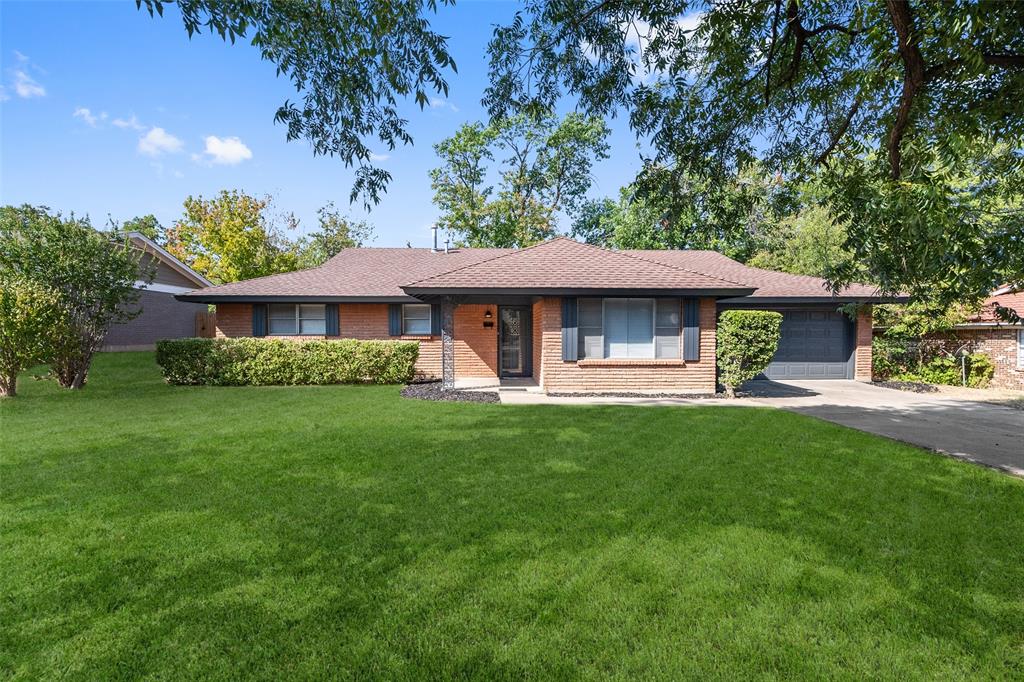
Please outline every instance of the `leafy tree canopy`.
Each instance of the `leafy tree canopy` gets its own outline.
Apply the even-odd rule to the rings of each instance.
[[[148,214],[130,219],[121,224],[120,230],[124,232],[138,232],[158,243],[161,244],[165,241],[164,228],[153,214]]]
[[[295,270],[299,267],[297,255],[287,240],[283,229],[269,210],[270,197],[257,198],[236,190],[224,190],[212,199],[188,197],[184,203],[184,215],[166,231],[166,247],[169,252],[212,281],[223,283]]]
[[[65,218],[42,207],[21,206],[0,208],[0,274],[32,283],[44,291],[55,294],[62,323],[51,328],[48,353],[52,372],[63,387],[77,389],[85,385],[92,358],[101,345],[111,325],[132,319],[141,311],[134,306],[140,295],[134,284],[139,280],[150,281],[154,272],[141,264],[141,254],[126,237],[95,231],[87,219]]]
[[[302,101],[285,101],[276,112],[275,121],[287,126],[287,140],[306,139],[317,155],[339,156],[345,164],[356,168],[350,200],[360,200],[367,206],[378,203],[392,176],[371,163],[372,145],[389,149],[412,143],[406,121],[397,113],[400,100],[410,97],[422,108],[428,104],[431,93],[448,96],[447,71],[455,72],[455,64],[448,51],[446,38],[432,31],[425,15],[437,12],[437,0],[396,0],[388,3],[369,0],[307,0],[275,3],[265,0],[177,0],[177,5],[189,36],[208,30],[226,40],[246,39],[292,83]],[[135,0],[152,15],[161,15],[171,0]]]
[[[324,263],[343,249],[362,246],[373,239],[374,229],[370,223],[360,220],[355,220],[342,214],[331,202],[318,210],[318,219],[319,229],[307,236],[300,239],[294,244],[293,249],[296,253],[298,266],[302,268],[316,267]]]
[[[0,397],[13,397],[16,393],[16,385],[18,373],[36,364],[50,361],[53,350],[52,340],[56,328],[65,322],[57,293],[33,281],[8,271],[0,271]]]
[[[469,245],[505,247],[526,246],[551,237],[557,231],[557,213],[578,208],[591,184],[591,169],[596,159],[607,158],[607,127],[602,120],[573,113],[561,119],[547,113],[537,117],[520,115],[486,124],[476,123],[463,125],[454,135],[435,145],[441,166],[430,171],[435,203],[441,211],[439,223]]]
[[[737,2],[665,2],[649,0],[529,0],[510,25],[497,29],[490,44],[491,84],[485,99],[492,117],[500,118],[515,112],[547,110],[565,94],[576,98],[582,111],[601,117],[625,111],[637,136],[650,141],[653,151],[638,186],[665,197],[684,196],[687,177],[721,185],[758,156],[769,169],[799,180],[821,172],[833,215],[848,226],[845,246],[885,291],[976,300],[1002,281],[1024,282],[1024,249],[1019,206],[1024,184],[1024,97],[1024,4],[994,1],[933,3],[893,0],[868,4],[853,0],[748,0]],[[837,268],[830,280],[839,287],[860,274],[853,268]]]
[[[798,192],[776,175],[769,174],[758,164],[751,164],[738,175],[721,184],[713,184],[688,176],[681,179],[679,193],[667,195],[644,192],[635,185],[622,188],[617,202],[610,199],[590,200],[582,205],[572,224],[573,235],[590,243],[621,249],[713,249],[744,262],[776,237],[779,220],[797,210]]]

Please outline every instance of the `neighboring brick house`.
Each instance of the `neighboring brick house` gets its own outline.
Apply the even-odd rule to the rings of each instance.
[[[348,248],[318,268],[228,284],[179,295],[178,300],[217,304],[217,335],[223,337],[345,338],[414,340],[420,343],[419,375],[464,383],[528,377],[546,391],[644,391],[713,392],[716,388],[716,320],[720,311],[730,308],[774,309],[784,313],[781,347],[767,373],[770,378],[871,378],[871,304],[884,301],[871,287],[856,285],[831,296],[821,279],[749,268],[717,253],[705,251],[614,251],[559,238],[525,249],[468,249]],[[855,321],[838,310],[847,303],[861,304]]]
[[[208,305],[177,300],[174,295],[192,292],[210,286],[211,282],[190,268],[147,237],[137,232],[132,232],[127,235],[135,247],[142,251],[141,259],[144,265],[154,267],[154,276],[152,282],[137,281],[135,288],[141,292],[136,306],[141,309],[141,313],[130,321],[113,325],[104,341],[103,351],[152,350],[158,340],[165,339],[191,337],[196,335],[196,312],[206,312]]]
[[[952,336],[963,342],[969,342],[971,351],[985,353],[994,363],[994,373],[990,386],[996,388],[1024,390],[1024,326],[1020,323],[1010,324],[1002,321],[996,316],[995,307],[998,305],[1015,311],[1018,316],[1024,318],[1024,291],[1007,286],[995,291],[982,305],[980,312],[966,322],[956,326]]]

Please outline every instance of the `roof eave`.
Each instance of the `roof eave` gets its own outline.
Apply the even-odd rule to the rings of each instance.
[[[311,295],[276,295],[254,294],[203,294],[201,290],[194,293],[175,295],[176,300],[197,303],[402,303],[417,302],[416,298],[409,296],[333,296]]]
[[[792,303],[817,303],[821,304],[836,303],[844,304],[849,303],[905,303],[911,299],[906,296],[866,296],[845,295],[841,296],[747,296],[736,298],[723,299],[721,303],[738,303],[754,305],[774,305]]]
[[[422,287],[406,286],[401,288],[411,296],[421,299],[425,297],[436,298],[442,297],[479,296],[491,295],[496,296],[628,296],[640,294],[651,296],[684,296],[727,297],[746,296],[754,292],[755,288],[675,288],[671,289],[659,288],[625,287],[501,287]]]

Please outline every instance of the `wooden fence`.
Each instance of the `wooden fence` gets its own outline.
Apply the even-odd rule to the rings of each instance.
[[[195,337],[212,338],[215,336],[216,318],[216,312],[201,311],[196,313],[195,320]]]

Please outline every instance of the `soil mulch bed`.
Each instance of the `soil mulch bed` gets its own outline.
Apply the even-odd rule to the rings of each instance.
[[[427,382],[410,384],[404,387],[401,392],[402,397],[421,400],[463,402],[490,403],[499,403],[500,399],[497,392],[487,391],[445,390],[441,389],[441,382]]]
[[[883,381],[873,381],[872,384],[878,386],[886,388],[917,393],[933,393],[940,392],[940,389],[933,385],[919,382],[881,380]]]

